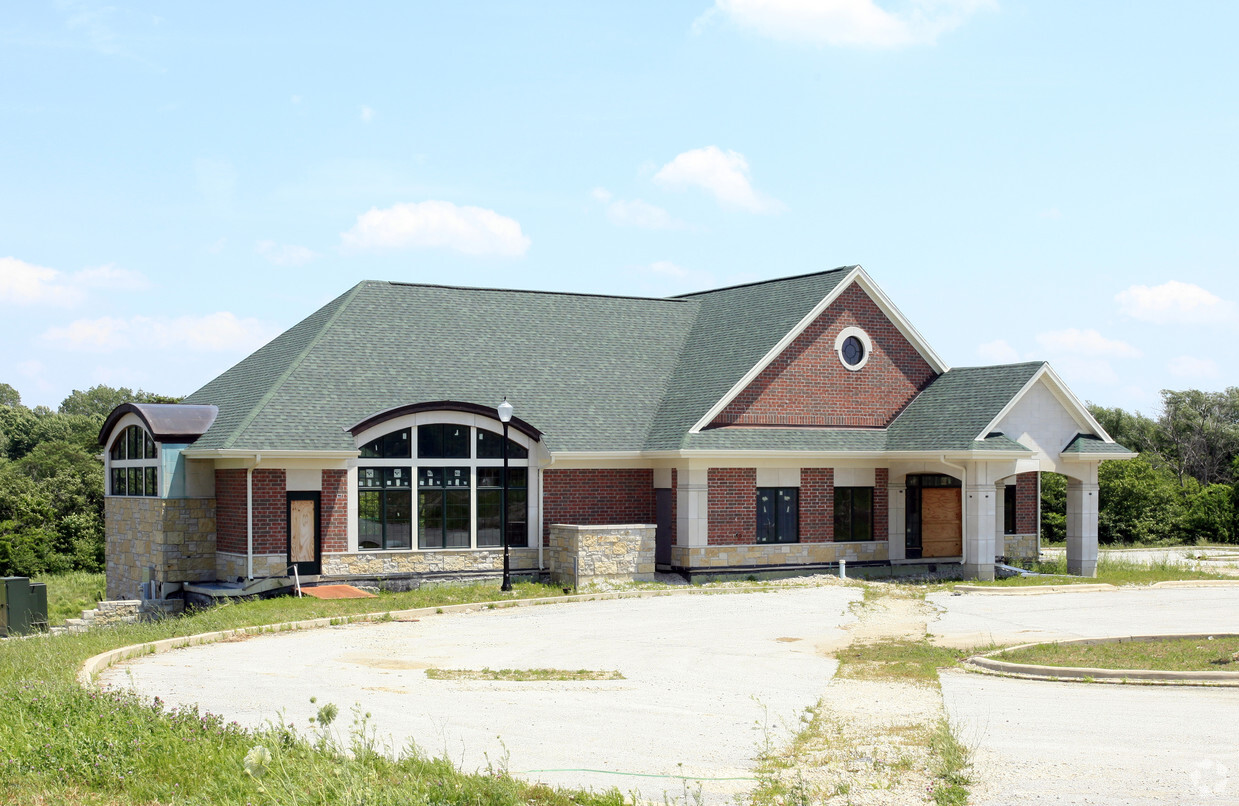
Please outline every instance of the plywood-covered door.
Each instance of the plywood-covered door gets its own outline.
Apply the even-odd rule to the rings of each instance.
[[[962,557],[962,500],[960,487],[928,487],[921,490],[921,533],[922,557]]]
[[[319,574],[320,540],[318,517],[318,493],[290,493],[288,503],[288,565],[295,565],[299,574]]]

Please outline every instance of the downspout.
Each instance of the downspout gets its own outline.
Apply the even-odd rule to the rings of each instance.
[[[962,532],[961,539],[961,547],[962,561],[966,564],[969,558],[967,555],[967,525],[968,519],[966,502],[963,497],[967,489],[967,470],[965,466],[960,465],[956,465],[947,461],[946,456],[942,454],[941,463],[950,468],[959,470],[961,474],[961,528]]]
[[[253,572],[253,490],[252,486],[253,472],[261,461],[261,453],[256,453],[253,462],[247,469],[247,581],[251,581],[254,577]]]

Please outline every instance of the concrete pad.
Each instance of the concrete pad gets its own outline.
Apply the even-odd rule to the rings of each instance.
[[[398,750],[411,741],[431,755],[445,755],[465,770],[504,765],[521,777],[557,785],[620,789],[652,800],[682,796],[699,781],[708,801],[728,800],[752,787],[752,760],[765,741],[784,742],[805,707],[815,704],[838,665],[823,649],[838,643],[849,605],[862,596],[858,587],[825,586],[749,594],[680,596],[589,602],[433,616],[414,623],[359,624],[189,648],[129,661],[103,674],[103,685],[131,687],[144,696],[160,696],[171,706],[193,704],[251,727],[280,717],[304,730],[318,706],[331,701],[341,707],[339,733],[347,732],[350,705],[371,713],[373,727]],[[626,679],[615,681],[501,682],[428,680],[423,670],[428,668],[540,668],[618,670]]]
[[[974,784],[970,801],[976,806],[1062,806],[1078,804],[1149,806],[1156,804],[1239,804],[1239,747],[1233,727],[1239,723],[1239,690],[1214,688],[1115,686],[1018,680],[947,670],[940,677],[946,708],[962,742],[974,749]]]

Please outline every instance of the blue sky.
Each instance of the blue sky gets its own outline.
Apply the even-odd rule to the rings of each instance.
[[[1093,4],[999,0],[673,0],[655,3],[205,3],[7,3],[0,20],[0,325],[0,379],[18,388],[27,404],[54,406],[73,389],[101,383],[185,395],[359,280],[374,279],[656,296],[862,264],[948,363],[957,366],[1047,358],[1083,400],[1154,414],[1160,388],[1219,389],[1239,383],[1239,278],[1239,53],[1233,45],[1239,6],[1212,2]]]

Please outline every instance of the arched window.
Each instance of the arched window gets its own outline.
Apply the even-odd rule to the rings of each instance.
[[[110,482],[109,493],[114,496],[158,496],[158,452],[156,443],[150,434],[139,425],[130,425],[119,431],[109,451]]]
[[[400,550],[419,549],[501,548],[501,505],[503,486],[503,435],[483,427],[457,423],[426,423],[385,433],[361,446],[358,468],[358,550]],[[529,476],[528,448],[508,438],[508,546],[528,545]]]

